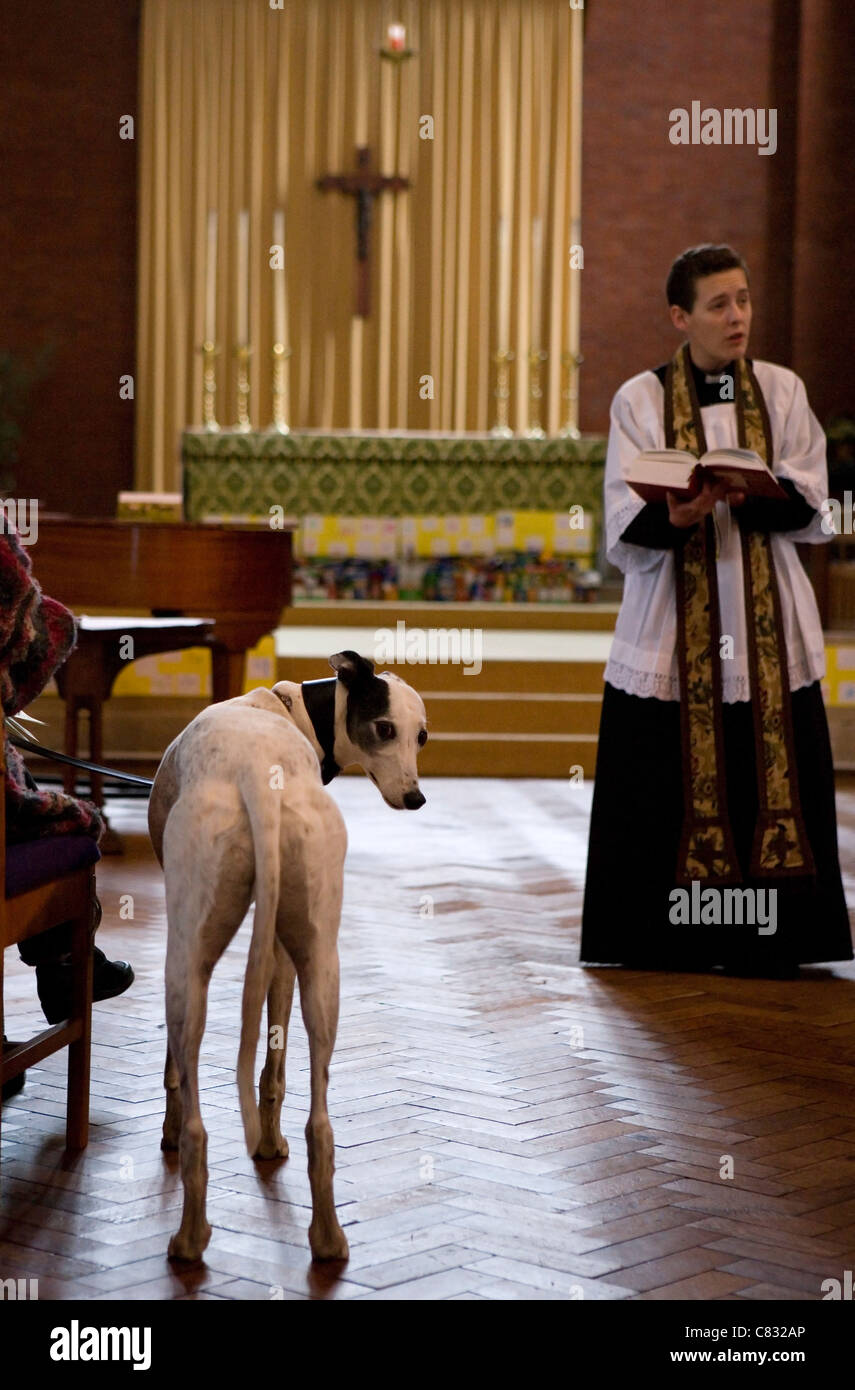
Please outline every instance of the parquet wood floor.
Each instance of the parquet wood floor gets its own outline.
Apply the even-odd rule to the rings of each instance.
[[[283,1129],[292,1147],[289,1162],[253,1164],[244,1151],[234,1076],[247,922],[213,975],[202,1063],[203,1113],[209,1133],[209,1217],[215,1230],[203,1264],[181,1271],[165,1260],[182,1199],[176,1158],[159,1150],[162,1117],[164,904],[162,879],[147,841],[144,801],[116,801],[114,818],[128,851],[98,866],[104,920],[98,939],[110,956],[131,959],[138,978],[127,995],[94,1008],[91,1145],[76,1158],[63,1155],[65,1061],[56,1055],[28,1074],[25,1091],[4,1109],[0,1278],[38,1278],[41,1299],[384,1299],[819,1300],[823,1279],[842,1278],[855,1256],[855,967],[809,967],[793,983],[582,968],[576,963],[590,790],[553,781],[427,780],[427,806],[415,816],[391,812],[362,777],[333,784],[351,835],[342,934],[342,1010],[329,1092],[337,1155],[336,1197],[353,1254],[339,1277],[308,1259],[309,1194],[304,1137],[308,1082],[306,1039],[296,1008],[289,1045]],[[41,1027],[33,972],[7,952],[6,1004],[12,1037]],[[839,795],[842,860],[855,872],[855,793],[845,787]],[[120,899],[133,897],[133,920],[120,919]],[[734,1176],[719,1176],[729,1154]]]

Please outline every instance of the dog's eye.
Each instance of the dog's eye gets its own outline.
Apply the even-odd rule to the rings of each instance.
[[[419,747],[423,747],[426,743],[428,738],[428,734],[426,730],[422,729],[419,733],[417,739]]]
[[[395,738],[395,727],[391,722],[385,721],[377,721],[375,727],[378,737],[382,741],[389,741]]]

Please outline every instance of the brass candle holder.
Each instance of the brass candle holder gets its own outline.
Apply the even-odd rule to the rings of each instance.
[[[541,366],[547,359],[547,352],[533,348],[529,351],[529,425],[525,433],[526,437],[534,439],[544,439],[546,435],[540,420],[542,393],[540,382]]]
[[[563,351],[561,360],[566,372],[566,385],[562,393],[562,398],[566,403],[566,422],[559,432],[561,437],[576,439],[581,437],[578,424],[579,380],[579,369],[584,359],[581,354],[568,351]]]
[[[219,349],[212,340],[206,339],[201,346],[200,350],[203,358],[203,381],[202,416],[204,429],[209,432],[218,432],[220,428],[215,416],[215,399],[216,389],[215,360],[219,353]]]
[[[237,375],[237,423],[234,428],[240,432],[249,432],[251,428],[248,411],[250,387],[249,372],[249,360],[253,349],[247,342],[236,347],[235,352],[238,366]]]
[[[290,433],[290,428],[285,418],[285,376],[287,359],[292,355],[292,350],[280,342],[276,342],[273,347],[273,366],[272,385],[273,419],[270,429],[284,435]]]
[[[399,64],[417,55],[419,51],[413,48],[397,49],[391,49],[384,45],[379,48],[380,58]]]
[[[514,359],[514,352],[508,349],[497,351],[493,358],[497,368],[497,375],[496,386],[494,393],[496,400],[496,422],[490,432],[493,437],[508,438],[513,437],[513,432],[508,423],[508,403],[510,395],[509,384],[509,372],[510,364]]]

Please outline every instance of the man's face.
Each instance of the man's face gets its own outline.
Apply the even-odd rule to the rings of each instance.
[[[733,268],[695,280],[695,301],[690,314],[675,304],[670,307],[672,322],[688,338],[692,358],[698,367],[711,372],[746,354],[752,314],[749,290],[744,270]]]

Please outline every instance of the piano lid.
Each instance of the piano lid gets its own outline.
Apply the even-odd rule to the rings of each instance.
[[[84,518],[40,512],[38,519],[38,539],[32,550],[34,573],[44,592],[73,609],[104,608],[156,610],[188,614],[211,614],[221,621],[231,615],[252,614],[270,620],[265,632],[278,625],[282,608],[290,603],[293,522],[276,531],[265,525],[141,521],[107,518]]]

